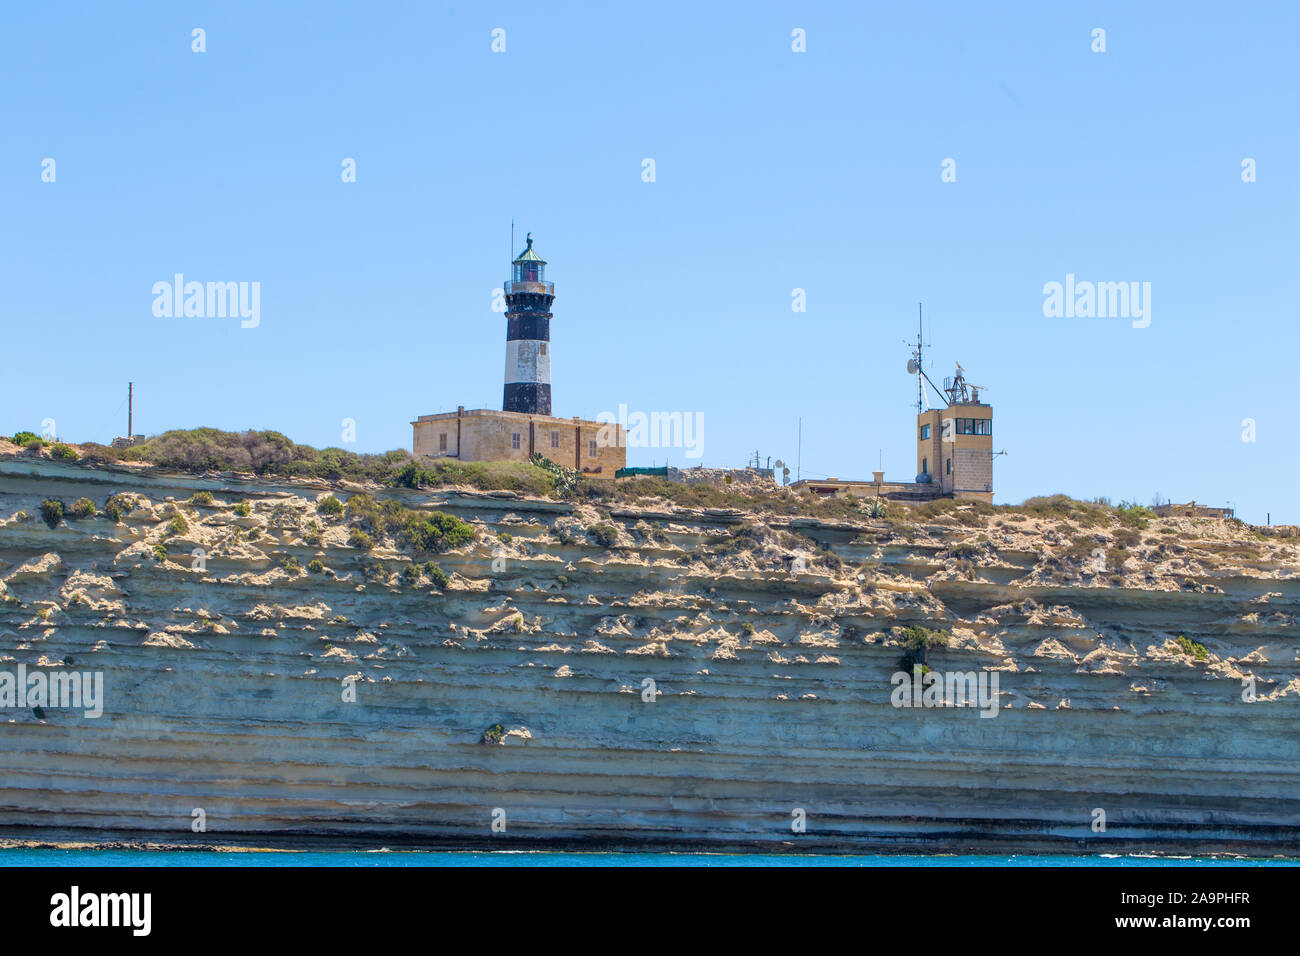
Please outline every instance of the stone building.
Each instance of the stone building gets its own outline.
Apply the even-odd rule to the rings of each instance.
[[[535,453],[596,478],[614,479],[616,471],[626,465],[626,431],[616,423],[553,416],[550,374],[550,337],[551,307],[555,297],[554,284],[545,279],[546,262],[534,251],[530,233],[524,250],[512,264],[512,277],[505,285],[507,308],[506,358],[502,410],[475,409],[418,416],[413,425],[413,454],[431,457],[450,457],[465,461],[524,461]]]

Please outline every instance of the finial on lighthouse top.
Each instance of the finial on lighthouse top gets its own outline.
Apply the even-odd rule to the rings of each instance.
[[[513,262],[513,282],[544,282],[544,270],[547,263],[539,257],[533,249],[533,241],[530,232],[526,236],[527,244],[525,250]]]
[[[526,248],[513,263],[534,262],[545,266],[546,262],[539,257],[533,249],[533,242],[530,231],[526,238],[527,243]]]

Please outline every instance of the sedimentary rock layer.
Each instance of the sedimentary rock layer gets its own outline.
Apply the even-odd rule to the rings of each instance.
[[[352,488],[0,458],[0,671],[101,672],[105,686],[102,717],[60,707],[0,707],[0,836],[46,839],[127,837],[162,842],[739,847],[833,850],[1151,850],[1295,853],[1300,847],[1296,548],[1222,522],[1162,521],[1115,554],[1115,532],[1010,514],[977,522],[843,522],[630,505],[604,512],[589,504],[460,491],[370,491],[472,522],[477,539],[445,555],[411,555],[382,537],[371,552],[348,546],[348,519],[317,512],[327,493],[346,501]],[[935,672],[998,676],[993,706],[898,707],[894,681],[910,630],[924,627],[948,636],[926,659]],[[1070,534],[1094,533],[1106,573],[1069,564]],[[85,497],[98,514],[46,524],[41,502]],[[109,496],[124,491],[135,500],[117,522],[102,513]]]

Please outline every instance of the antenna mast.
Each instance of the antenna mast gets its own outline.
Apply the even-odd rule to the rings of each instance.
[[[923,368],[923,330],[922,303],[918,302],[918,335],[915,355],[918,372]],[[923,410],[923,374],[917,374],[918,388],[917,410],[918,416]]]
[[[927,381],[941,399],[945,395],[929,378],[923,367],[923,351],[924,347],[923,334],[922,304],[918,302],[918,333],[916,345],[907,364],[907,370],[909,374],[916,374],[918,379],[917,415],[921,414],[925,409],[925,400],[924,385]],[[946,404],[950,405],[953,403],[945,398]]]
[[[133,435],[133,382],[129,382],[128,387],[128,421],[127,438],[130,439]]]

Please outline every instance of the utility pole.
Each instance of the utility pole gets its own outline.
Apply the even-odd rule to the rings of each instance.
[[[796,480],[801,480],[801,458],[802,436],[802,418],[799,416],[798,444],[797,467]]]
[[[128,426],[126,438],[130,439],[133,435],[133,382],[129,382],[128,389]]]

